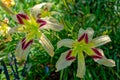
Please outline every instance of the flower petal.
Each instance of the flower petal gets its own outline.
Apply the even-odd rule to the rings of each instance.
[[[94,33],[94,30],[91,28],[87,28],[86,32],[88,36],[89,41],[91,41],[93,37]]]
[[[20,27],[15,27],[11,28],[8,32],[8,34],[11,34],[17,32],[17,29]]]
[[[30,40],[27,42],[26,38],[23,38],[22,41],[22,49],[24,50],[33,43],[33,40]]]
[[[18,59],[19,60],[25,60],[26,59],[28,54],[30,50],[29,50],[32,43],[29,43],[29,46],[28,44],[26,45],[28,46],[23,46],[23,43],[24,39],[21,41],[20,41],[15,51],[15,55]],[[24,47],[24,49],[22,48]]]
[[[47,17],[46,18],[42,18],[45,22],[46,20],[46,25],[44,25],[41,27],[39,28],[42,29],[50,29],[55,31],[59,31],[63,29],[63,25],[57,22],[57,20],[53,18]]]
[[[66,55],[66,59],[67,61],[72,60],[73,60],[77,57],[71,55],[72,51],[73,50],[69,50],[68,54]]]
[[[116,66],[115,65],[115,61],[114,61],[111,59],[107,59],[104,55],[102,50],[100,49],[97,50],[101,53],[101,55],[104,57],[100,58],[93,58],[95,62],[96,62],[105,66],[112,67]]]
[[[67,56],[70,50],[69,50],[65,52],[61,54],[61,55],[57,62],[55,68],[56,66],[57,71],[56,69],[56,72],[65,68],[71,65],[71,63],[76,59],[70,60],[66,60],[66,56]]]
[[[39,41],[43,47],[48,53],[52,58],[54,55],[54,47],[53,46],[47,37],[42,33],[42,34]]]
[[[115,63],[116,62],[111,59],[108,59],[104,57],[103,58],[96,61],[96,62],[105,66],[112,67],[116,66]]]
[[[82,41],[86,36],[85,32],[84,34],[83,34],[78,38],[78,42]]]
[[[78,40],[85,32],[85,30],[81,28],[80,27],[78,34]]]
[[[80,29],[78,35],[78,39],[80,39],[80,37],[84,36],[82,35],[86,33],[87,34],[86,39],[88,36],[88,42],[92,40],[94,32],[95,31],[91,28],[88,28],[85,30],[81,28]]]
[[[32,7],[31,12],[32,16],[36,19],[40,18],[41,10],[43,8],[45,8],[50,9],[52,5],[52,3],[47,2],[49,3],[42,2],[44,3],[38,4]]]
[[[24,24],[24,23],[23,19],[28,20],[30,18],[24,13],[19,13],[15,15],[12,15],[12,18],[17,22],[20,24]]]
[[[20,14],[20,13],[16,15],[17,19],[19,24],[24,24],[24,23],[23,19],[28,20],[29,19],[27,15],[25,14]]]
[[[23,26],[18,26],[11,28],[8,32],[8,34],[12,34],[18,32],[23,32],[24,28],[23,30]]]
[[[97,47],[105,44],[111,41],[111,40],[108,35],[103,35],[105,36],[101,36],[93,39],[91,42],[94,43],[94,47]]]
[[[40,24],[40,28],[41,27],[47,24],[47,22],[41,19],[38,19],[37,22],[38,23]]]
[[[72,48],[72,46],[75,41],[71,39],[63,39],[58,42],[57,43],[57,48],[59,48],[63,46],[67,47]]]
[[[83,56],[82,50],[78,55],[78,64],[77,73],[77,77],[83,78],[84,77],[86,68],[85,65],[84,54]]]
[[[90,46],[86,46],[86,48],[85,46],[83,51],[89,55],[90,56],[95,55],[94,51],[90,48],[88,47]]]
[[[93,52],[94,50],[95,55],[92,55],[92,58],[97,59],[101,59],[103,56],[101,52],[96,48],[92,48]]]

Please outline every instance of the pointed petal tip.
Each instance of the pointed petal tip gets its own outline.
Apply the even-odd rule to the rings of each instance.
[[[97,63],[108,67],[115,67],[116,66],[115,61],[111,59],[106,59],[108,58],[104,57],[103,58],[96,61]]]
[[[112,64],[107,67],[115,67],[116,66],[115,61],[111,60],[113,59],[108,59],[108,61]]]

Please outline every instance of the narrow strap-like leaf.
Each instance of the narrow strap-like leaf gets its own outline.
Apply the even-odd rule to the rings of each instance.
[[[12,64],[12,59],[11,58],[9,53],[8,58],[10,65],[12,71],[14,75],[15,76],[16,76],[15,71]]]
[[[11,54],[9,53],[8,57],[10,64],[10,66],[14,75],[15,79],[15,80],[18,79],[19,79],[19,75],[17,66],[17,62],[15,57],[11,52]],[[12,61],[14,61],[14,65],[13,67]],[[10,55],[12,54],[12,58]],[[14,68],[15,66],[15,70]]]
[[[19,79],[18,67],[17,66],[17,61],[14,54],[12,53],[11,52],[12,56],[12,57],[14,61],[16,73],[16,78]]]
[[[4,73],[6,77],[6,80],[10,80],[10,78],[8,72],[6,65],[2,59],[1,62],[1,63],[4,68]]]

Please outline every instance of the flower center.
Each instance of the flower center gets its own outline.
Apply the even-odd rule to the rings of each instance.
[[[28,41],[34,38],[34,37],[37,37],[37,38],[41,36],[41,31],[40,31],[40,28],[39,28],[40,24],[36,22],[36,20],[33,19],[32,17],[28,20],[23,19],[24,25],[23,26],[24,26],[24,30],[26,34],[26,41]],[[42,24],[41,25],[42,25]]]

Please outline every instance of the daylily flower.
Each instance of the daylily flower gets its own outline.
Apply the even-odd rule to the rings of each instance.
[[[67,51],[63,53],[62,53],[56,64],[57,71],[61,70],[71,65],[71,64],[77,57],[78,63],[77,76],[81,78],[83,78],[85,74],[85,62],[83,52],[85,52],[85,53],[93,58],[95,62],[96,62],[105,66],[112,67],[116,66],[115,65],[115,62],[113,60],[109,59],[107,59],[104,55],[102,50],[98,48],[95,48],[111,41],[108,35],[101,36],[96,38],[92,39],[94,32],[92,28],[87,28],[89,29],[85,30],[81,28],[80,29],[78,35],[78,39],[77,41],[70,39],[65,39],[61,40],[57,43],[57,47],[59,48],[63,46],[68,47],[71,49]]]
[[[50,16],[51,14],[50,10],[53,4],[48,2],[47,3],[43,2],[43,3],[35,5],[36,6],[32,7],[31,11],[32,15],[34,18],[38,18],[43,17]]]
[[[49,29],[57,31],[59,31],[63,29],[63,27],[59,22],[58,24],[57,20],[51,17],[47,17],[41,18],[43,17],[39,18],[40,17],[36,18],[33,18],[33,16],[29,16],[28,18],[28,15],[24,13],[19,13],[13,16],[16,21],[23,26],[18,27],[15,27],[10,30],[9,33],[13,33],[19,30],[20,27],[20,29],[22,28],[24,33],[26,34],[26,37],[20,41],[16,50],[16,56],[20,58],[18,59],[25,59],[27,55],[27,54],[29,51],[30,46],[33,42],[34,37],[35,38],[39,39],[39,41],[45,49],[49,54],[52,58],[54,54],[54,48],[49,40],[50,39],[46,39],[48,38],[43,34],[41,30],[45,29]],[[35,11],[30,11],[33,12]]]

